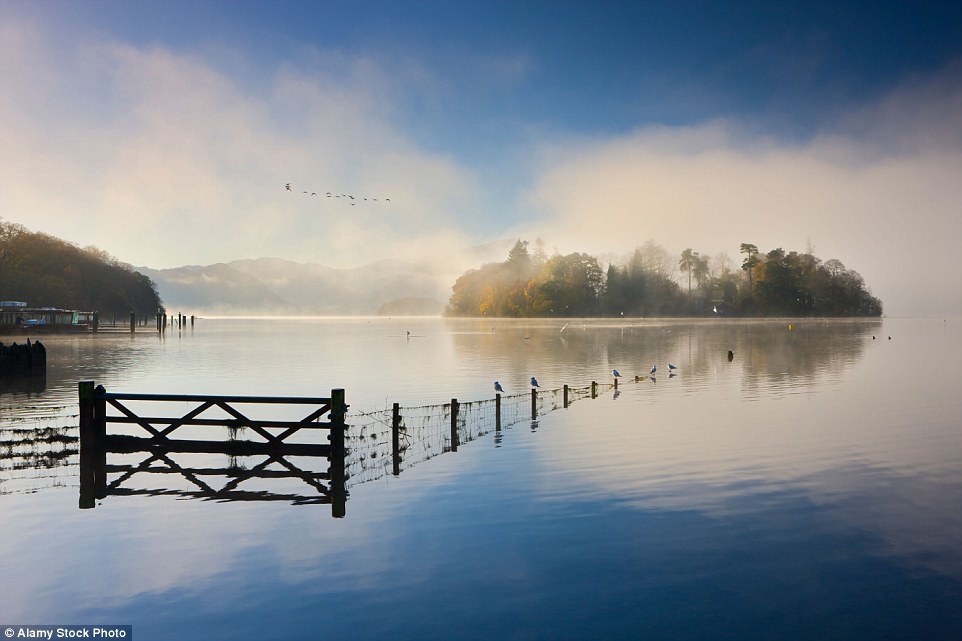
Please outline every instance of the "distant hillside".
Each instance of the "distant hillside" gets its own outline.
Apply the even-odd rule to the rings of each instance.
[[[142,268],[143,272],[154,279],[170,310],[192,310],[212,314],[376,315],[383,309],[432,309],[439,314],[448,295],[445,281],[426,267],[395,260],[384,260],[360,268],[340,270],[310,263],[299,263],[278,258],[257,258],[205,266],[190,266],[159,270]],[[417,299],[422,302],[414,308],[394,305],[400,299]],[[404,311],[394,311],[396,316]]]
[[[162,304],[154,284],[148,276],[102,251],[93,247],[83,248],[44,233],[32,232],[18,224],[0,221],[0,300],[25,302],[32,307],[54,307],[123,315],[132,311],[141,316],[153,316]]]

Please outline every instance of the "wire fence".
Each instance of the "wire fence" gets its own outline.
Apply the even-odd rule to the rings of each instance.
[[[592,386],[574,387],[540,390],[535,394],[501,395],[499,400],[495,398],[458,403],[454,430],[451,425],[452,403],[398,408],[396,420],[394,408],[367,412],[349,412],[347,416],[347,433],[344,441],[348,449],[346,467],[349,487],[398,473],[451,450],[455,446],[468,443],[494,431],[527,421],[564,407],[565,393],[569,404],[592,396]],[[611,384],[593,384],[595,394],[615,387]],[[393,441],[395,425],[398,432],[397,457]]]
[[[370,411],[348,411],[347,418],[345,468],[348,488],[403,471],[493,432],[548,414],[580,400],[604,393],[616,387],[613,383],[593,383],[587,386],[537,390],[537,394],[518,394],[457,403],[455,425],[451,426],[452,403],[399,407]],[[79,441],[78,414],[65,413],[69,408],[38,408],[0,417],[0,494],[29,493],[56,487],[79,487]],[[62,411],[52,416],[51,409]],[[396,425],[397,446],[394,439]]]
[[[0,494],[31,493],[53,487],[79,487],[79,436],[77,427],[5,427],[0,427]]]

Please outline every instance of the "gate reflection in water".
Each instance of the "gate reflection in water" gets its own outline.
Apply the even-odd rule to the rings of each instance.
[[[172,496],[229,501],[289,501],[296,504],[332,504],[332,517],[346,516],[344,421],[345,409],[344,390],[333,389],[330,398],[173,395],[110,393],[90,380],[79,382],[80,413],[80,508],[95,508],[97,499],[127,495]],[[249,408],[282,407],[312,406],[312,412],[295,421],[256,417]],[[132,488],[129,482],[137,474],[155,478],[159,474],[187,482],[187,488]],[[182,416],[151,416],[138,413],[140,408],[186,404],[193,407]],[[242,484],[255,480],[279,483],[286,491],[239,489]],[[135,426],[149,433],[148,437],[125,433],[108,433],[107,424]],[[169,438],[174,431],[188,426],[198,438],[184,439]],[[285,481],[297,478],[312,491],[290,492]],[[226,466],[210,466],[210,454],[231,456]],[[264,457],[249,469],[237,464],[237,457]],[[236,435],[248,429],[263,440],[239,440]],[[208,465],[178,463],[174,458],[186,456]],[[308,437],[297,443],[285,440],[303,430]],[[124,462],[107,464],[107,454],[120,455]],[[328,443],[317,442],[317,432],[326,430]],[[129,455],[146,454],[138,463],[127,462]],[[211,481],[218,476],[228,480],[219,488]],[[316,461],[326,461],[326,470],[317,470]],[[121,414],[107,414],[108,405]],[[328,421],[317,420],[326,414]]]

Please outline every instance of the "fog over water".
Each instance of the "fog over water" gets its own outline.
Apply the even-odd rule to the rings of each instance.
[[[188,12],[159,2],[135,9],[122,2],[73,3],[2,0],[0,18],[0,217],[81,245],[96,245],[128,263],[157,269],[271,257],[338,268],[359,268],[385,258],[419,261],[445,282],[480,263],[468,247],[541,237],[549,251],[584,251],[615,260],[651,238],[676,255],[688,247],[710,257],[724,251],[738,263],[739,243],[804,252],[810,245],[822,260],[836,258],[860,273],[891,315],[959,315],[962,311],[962,272],[953,252],[962,236],[960,217],[962,150],[962,17],[957,6],[940,3],[898,3],[885,13],[857,5],[810,11],[691,3],[591,6],[579,3],[546,12],[524,3],[505,9],[458,3],[437,11],[372,2],[331,7],[322,20],[313,3],[290,2],[269,8],[200,1]]]

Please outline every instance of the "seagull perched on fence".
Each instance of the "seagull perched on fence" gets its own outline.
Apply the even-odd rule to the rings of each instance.
[[[621,376],[617,369],[613,369],[612,372],[613,377],[617,378]]]
[[[504,391],[501,384],[497,381],[495,381],[494,384],[494,388],[497,394],[498,393],[503,393]]]
[[[653,365],[651,369],[650,370],[650,375],[652,375],[652,376],[656,373],[657,369],[656,365]]]
[[[677,367],[673,364],[669,362],[668,365],[669,371],[677,369]]]
[[[530,385],[535,388],[540,387],[539,383],[535,377],[531,377],[530,381]]]

